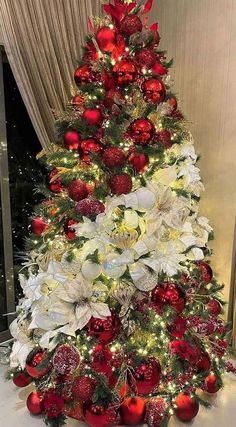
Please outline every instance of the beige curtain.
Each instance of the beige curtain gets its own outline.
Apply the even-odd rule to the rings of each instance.
[[[54,131],[54,120],[52,110],[62,110],[74,91],[73,73],[80,55],[81,45],[87,32],[87,17],[93,15],[99,15],[101,11],[100,0],[0,0],[0,39],[3,43],[16,81],[39,139],[43,147],[47,148],[53,139]]]

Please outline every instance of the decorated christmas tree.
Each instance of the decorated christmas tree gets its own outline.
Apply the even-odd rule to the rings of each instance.
[[[83,56],[74,75],[77,90],[64,112],[56,112],[56,138],[50,149],[41,153],[40,158],[47,168],[45,188],[38,189],[45,195],[45,200],[37,208],[31,224],[32,235],[27,240],[28,261],[21,270],[20,280],[25,295],[18,307],[18,316],[11,326],[14,342],[10,359],[11,365],[10,375],[17,386],[23,387],[34,381],[35,389],[28,397],[27,406],[32,414],[44,413],[46,425],[57,427],[63,425],[67,416],[74,417],[92,427],[147,424],[152,427],[165,427],[174,413],[181,421],[190,421],[198,414],[199,404],[207,405],[203,393],[216,393],[222,386],[222,373],[234,369],[229,362],[228,327],[222,320],[223,304],[220,293],[223,287],[216,279],[209,264],[210,250],[207,242],[214,237],[208,220],[198,214],[200,194],[203,189],[192,139],[185,118],[178,108],[169,72],[172,62],[166,60],[166,52],[159,50],[158,24],[147,24],[152,1],[138,3],[127,0],[115,0],[103,5],[105,16],[88,20],[90,32],[83,49]]]

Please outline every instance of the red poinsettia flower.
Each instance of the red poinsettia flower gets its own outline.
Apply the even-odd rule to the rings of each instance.
[[[53,392],[49,392],[45,398],[43,404],[44,404],[44,408],[49,418],[55,418],[61,414],[64,410],[64,400],[58,395],[55,392],[51,391]]]

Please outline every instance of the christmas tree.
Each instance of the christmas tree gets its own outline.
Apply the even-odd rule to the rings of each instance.
[[[18,316],[11,326],[14,342],[10,359],[11,365],[10,375],[17,386],[22,387],[34,381],[36,389],[28,396],[27,407],[32,414],[44,413],[46,425],[55,427],[63,425],[67,416],[82,420],[92,427],[147,424],[152,427],[165,427],[174,413],[181,421],[190,421],[198,414],[199,404],[207,405],[202,392],[215,394],[222,386],[222,373],[234,369],[227,360],[229,353],[228,327],[221,318],[224,303],[221,299],[222,285],[218,283],[209,264],[210,250],[207,242],[214,237],[208,220],[198,214],[200,194],[203,189],[191,134],[173,92],[169,69],[172,63],[158,47],[160,38],[157,23],[147,24],[152,1],[138,3],[127,0],[115,0],[104,5],[104,17],[89,20],[90,33],[85,44],[82,59],[74,74],[77,91],[64,112],[56,112],[56,142],[39,156],[47,168],[46,186],[39,189],[46,198],[37,208],[31,224],[32,235],[27,240],[28,261],[21,270],[20,281],[25,295],[18,307]]]

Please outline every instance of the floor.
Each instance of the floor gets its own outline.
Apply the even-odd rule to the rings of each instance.
[[[11,382],[6,382],[4,378],[4,374],[6,367],[0,365],[0,427],[37,427],[44,426],[42,418],[31,416],[25,406],[25,401],[28,395],[31,390],[31,386],[24,389],[18,389]],[[225,388],[213,396],[208,396],[213,406],[213,409],[207,410],[201,407],[199,414],[192,423],[188,424],[192,427],[236,427],[236,377],[228,373],[225,377]],[[173,417],[168,427],[184,427],[185,424],[180,422]],[[85,425],[75,420],[68,420],[67,425],[71,427],[74,426],[81,427]]]

